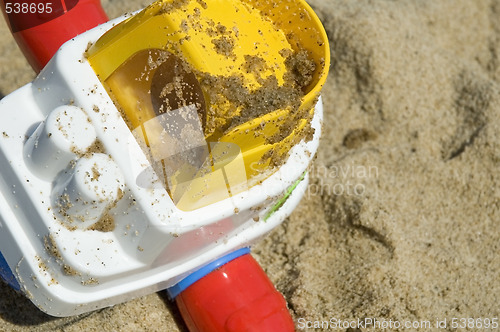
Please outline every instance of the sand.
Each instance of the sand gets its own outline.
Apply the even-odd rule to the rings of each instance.
[[[331,73],[323,92],[325,115],[322,143],[312,172],[308,193],[291,217],[253,248],[254,254],[285,297],[298,328],[321,321],[377,319],[381,322],[431,322],[431,328],[399,328],[403,331],[452,330],[452,318],[500,318],[500,136],[500,1],[444,0],[387,1],[310,0],[325,25],[331,43],[332,59]],[[60,319],[44,315],[20,295],[0,283],[0,331],[185,331],[177,311],[162,294],[154,294],[119,305],[80,316]],[[0,92],[5,96],[34,77],[2,22],[0,26]],[[140,8],[143,4],[130,0],[104,2],[106,10],[113,17],[126,10]],[[351,328],[319,328],[315,330],[363,331],[377,330],[351,324]],[[445,320],[448,328],[436,328],[436,320]],[[468,330],[479,330],[471,323]]]

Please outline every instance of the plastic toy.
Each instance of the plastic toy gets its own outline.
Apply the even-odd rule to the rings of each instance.
[[[25,15],[10,16],[13,6],[2,6],[15,37],[36,71],[44,67],[34,81],[0,100],[0,274],[7,283],[26,294],[42,311],[55,316],[69,316],[116,304],[141,295],[166,289],[176,301],[191,331],[291,331],[295,328],[283,298],[251,256],[248,247],[284,220],[300,201],[308,182],[307,170],[318,146],[321,129],[322,105],[319,93],[329,70],[329,46],[321,23],[306,2],[285,0],[274,2],[252,0],[158,1],[139,12],[108,22],[98,3],[82,0],[71,5],[66,1],[63,13],[33,26]],[[61,33],[61,23],[78,26],[78,35],[71,29],[55,38],[48,37],[52,28]],[[47,48],[38,46],[49,40]]]

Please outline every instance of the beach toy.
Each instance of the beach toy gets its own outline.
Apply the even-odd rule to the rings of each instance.
[[[285,301],[249,253],[249,247],[286,218],[301,200],[308,183],[307,170],[317,149],[321,132],[322,104],[319,94],[329,68],[329,47],[323,27],[311,8],[303,1],[264,2],[252,0],[166,1],[158,1],[137,13],[126,15],[83,32],[106,19],[101,13],[76,36],[69,31],[65,42],[45,65],[47,55],[38,54],[29,37],[31,29],[48,32],[44,25],[65,17],[66,13],[24,30],[15,31],[17,17],[9,16],[7,5],[3,9],[22,49],[31,56],[34,69],[44,67],[35,80],[0,100],[0,229],[0,276],[13,287],[24,292],[42,311],[55,316],[67,316],[86,312],[166,289],[171,299],[175,299],[190,331],[290,331],[295,329]],[[73,19],[88,20],[74,12]],[[77,11],[83,0],[69,9]]]

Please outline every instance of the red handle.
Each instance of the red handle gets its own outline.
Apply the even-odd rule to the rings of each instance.
[[[195,332],[290,332],[295,331],[293,321],[287,309],[285,299],[275,288],[263,270],[250,254],[245,254],[223,265],[189,286],[175,298],[180,311],[190,331]]]
[[[2,10],[16,41],[30,64],[37,73],[44,67],[63,43],[79,34],[108,21],[107,16],[101,6],[99,0],[2,0]]]

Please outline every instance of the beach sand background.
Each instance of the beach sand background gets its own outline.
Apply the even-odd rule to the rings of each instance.
[[[403,322],[430,321],[434,331],[451,330],[451,318],[500,318],[500,1],[446,0],[386,1],[311,0],[328,33],[332,55],[331,73],[323,92],[325,111],[323,139],[313,169],[308,193],[291,217],[254,247],[253,252],[288,302],[289,307],[296,322],[338,319],[353,320],[368,318]],[[0,283],[0,331],[186,331],[176,309],[162,294],[155,294],[77,317],[53,318],[41,313],[27,299]],[[35,78],[2,20],[0,27],[0,93],[4,96]],[[103,4],[110,17],[142,7],[148,3],[135,0],[106,0]],[[435,321],[448,319],[448,329],[435,329]],[[406,331],[427,329],[401,329]]]

